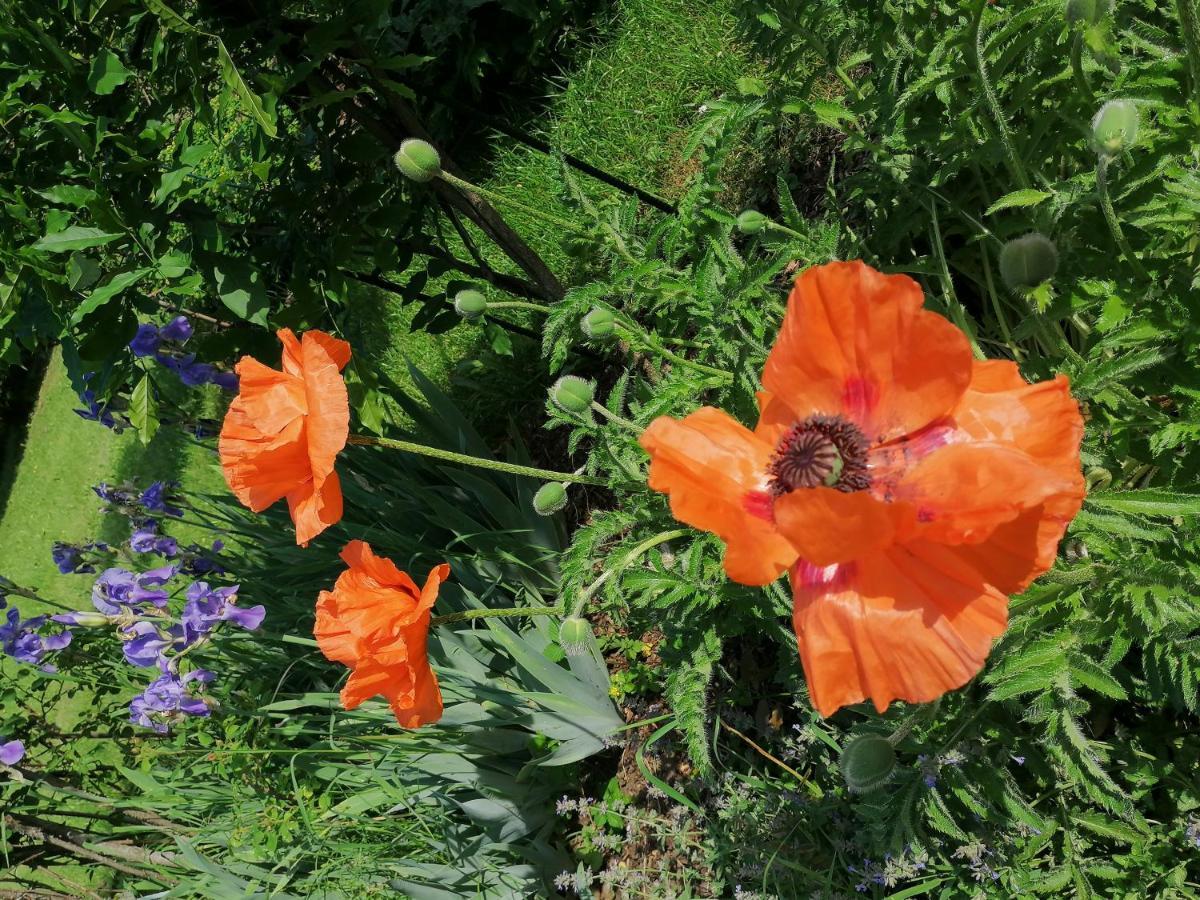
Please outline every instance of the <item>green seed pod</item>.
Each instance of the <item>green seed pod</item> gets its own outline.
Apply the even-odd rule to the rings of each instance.
[[[1108,469],[1101,467],[1095,467],[1088,470],[1085,476],[1086,489],[1088,493],[1105,490],[1113,483],[1113,475]]]
[[[107,625],[113,621],[110,617],[98,612],[82,611],[69,613],[70,618],[69,623],[81,627],[99,627]]]
[[[895,750],[889,740],[878,735],[861,735],[846,745],[840,757],[839,764],[847,787],[853,793],[866,793],[877,789],[889,780],[896,766]]]
[[[1136,142],[1139,128],[1139,113],[1136,105],[1130,100],[1112,100],[1103,105],[1092,120],[1092,138],[1097,152],[1105,156],[1112,157],[1118,155]]]
[[[403,141],[393,158],[394,163],[403,175],[416,182],[427,182],[439,176],[441,172],[441,163],[439,154],[431,144],[419,139],[411,138]]]
[[[1053,277],[1058,268],[1058,255],[1054,242],[1037,231],[1006,242],[999,255],[999,266],[1002,279],[1010,291],[1035,287]]]
[[[1072,25],[1080,24],[1088,26],[1094,26],[1104,21],[1111,12],[1113,7],[1113,0],[1067,0],[1065,11],[1065,16],[1068,23]]]
[[[614,332],[616,325],[616,319],[614,313],[607,309],[598,307],[593,309],[581,319],[581,329],[588,338],[599,339],[609,337]]]
[[[587,621],[580,617],[572,616],[563,620],[559,627],[559,646],[567,656],[580,656],[587,652],[588,647],[593,639],[593,633],[591,627]]]
[[[465,289],[460,291],[455,295],[454,302],[455,311],[466,320],[474,320],[484,315],[487,309],[487,301],[482,293],[473,289]]]
[[[559,379],[550,390],[550,397],[553,403],[564,411],[577,415],[582,415],[588,412],[592,404],[595,388],[595,384],[580,377],[567,375]]]
[[[532,503],[534,509],[537,514],[543,516],[551,516],[563,509],[567,504],[568,499],[565,485],[558,482],[548,482],[538,489],[533,498]]]
[[[763,214],[755,210],[749,209],[739,214],[736,220],[736,226],[739,232],[743,234],[756,234],[764,230],[767,226],[769,222],[768,218]]]

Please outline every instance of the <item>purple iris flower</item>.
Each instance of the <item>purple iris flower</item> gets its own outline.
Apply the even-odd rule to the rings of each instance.
[[[138,328],[135,336],[128,345],[136,357],[147,357],[152,356],[158,351],[160,344],[160,333],[157,327],[148,323],[141,323]]]
[[[182,510],[168,503],[168,492],[174,484],[161,481],[154,481],[141,494],[139,499],[142,506],[149,512],[154,512],[173,517],[182,517]]]
[[[127,506],[133,503],[137,498],[136,492],[124,487],[115,487],[103,482],[92,488],[93,492],[104,502],[117,506]]]
[[[138,621],[122,631],[123,635],[128,638],[123,645],[123,652],[126,660],[131,664],[138,667],[151,667],[159,664],[165,657],[166,651],[179,645],[183,638],[183,629],[179,626],[173,626],[164,633],[152,622]]]
[[[70,644],[72,637],[70,630],[53,635],[40,635],[39,630],[49,619],[45,616],[37,616],[23,621],[17,608],[9,608],[4,623],[0,625],[0,650],[6,655],[20,662],[39,666],[45,671],[56,671],[55,667],[43,663],[44,658],[51,652],[62,649]]]
[[[147,602],[159,608],[166,607],[169,594],[160,588],[177,573],[177,566],[169,565],[136,575],[128,570],[117,567],[106,569],[94,583],[92,594],[93,604],[98,611],[107,615],[117,615],[126,607],[135,607]]]
[[[193,333],[193,327],[186,316],[180,315],[175,317],[166,325],[157,330],[157,335],[163,340],[183,344],[189,340]]]
[[[237,392],[239,388],[239,380],[237,374],[233,372],[218,372],[211,378],[211,382],[227,392]]]
[[[51,550],[52,560],[61,574],[84,573],[94,572],[94,567],[86,565],[83,558],[83,548],[79,546],[56,541]]]
[[[130,702],[130,720],[135,724],[152,729],[163,734],[169,732],[169,725],[188,716],[208,716],[211,712],[209,705],[202,699],[190,693],[189,686],[192,682],[198,682],[202,685],[211,681],[215,677],[208,670],[196,669],[182,676],[166,671]],[[160,670],[165,667],[160,662]]]
[[[86,408],[73,410],[77,415],[86,420],[99,422],[107,428],[112,429],[116,427],[116,420],[106,404],[100,403],[97,399],[95,391],[89,388],[80,393],[79,398]]]
[[[181,620],[189,633],[205,634],[221,621],[229,621],[247,630],[258,629],[265,616],[265,608],[261,605],[245,608],[236,605],[239,586],[235,585],[221,588],[210,588],[206,582],[195,582],[188,588],[187,597]]]
[[[137,553],[157,553],[169,558],[178,555],[178,544],[175,538],[158,534],[158,523],[154,520],[146,520],[132,534],[130,540],[130,548]]]
[[[183,554],[180,570],[184,574],[200,576],[208,574],[223,574],[226,570],[219,561],[206,554],[217,555],[224,547],[224,542],[218,539],[213,542],[209,551],[197,544],[190,545]]]
[[[19,740],[12,740],[0,744],[0,764],[10,766],[15,765],[25,756],[25,748],[23,742]]]

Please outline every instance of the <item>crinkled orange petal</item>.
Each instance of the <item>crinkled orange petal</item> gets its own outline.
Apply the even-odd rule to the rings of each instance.
[[[314,477],[318,483],[333,470],[336,458],[347,442],[349,425],[349,407],[347,390],[340,370],[349,357],[349,348],[347,344],[322,333],[310,331],[304,334],[301,347],[304,384],[308,410],[307,444]]]
[[[296,532],[296,543],[300,546],[305,546],[327,528],[341,520],[343,513],[343,498],[338,477],[335,471],[330,471],[321,480],[314,479],[307,481],[287,494],[289,510]]]
[[[677,520],[718,535],[726,542],[724,566],[732,581],[758,586],[772,582],[795,560],[797,553],[771,522],[766,468],[775,447],[756,438],[754,433],[720,410],[706,406],[679,421],[666,416],[654,420],[638,440],[651,458],[648,483],[652,489],[669,494],[672,513]]]
[[[809,268],[795,282],[778,338],[769,355],[762,379],[765,389],[790,406],[796,421],[818,414],[847,416],[861,427],[869,442],[878,443],[916,431],[953,409],[970,381],[972,356],[968,340],[959,329],[943,317],[922,308],[923,298],[920,286],[906,275],[885,275],[858,261],[833,263]]]
[[[398,568],[392,560],[375,554],[369,544],[361,540],[351,540],[341,551],[340,556],[354,574],[373,580],[377,585],[401,590],[414,598],[418,596],[416,584],[409,575]],[[444,565],[435,567],[435,571],[440,571]]]
[[[297,418],[278,434],[264,435],[250,427],[239,424],[235,410],[232,405],[220,438],[219,449],[223,474],[228,485],[238,500],[255,512],[260,512],[287,495],[299,483],[303,483],[310,477],[306,450],[300,437],[304,429],[303,419]]]
[[[978,441],[1000,441],[1013,444],[1043,465],[1059,473],[1082,481],[1079,452],[1085,426],[1078,405],[1071,395],[1068,379],[1062,375],[1050,380],[1031,385],[1023,379],[1015,363],[1003,360],[974,362],[971,384],[951,414],[959,431]]]
[[[783,437],[797,422],[794,412],[785,402],[768,391],[759,391],[756,395],[760,411],[759,418],[754,431],[756,437],[773,448],[777,448]]]
[[[1007,622],[1007,599],[949,548],[920,540],[906,545],[895,545],[863,559],[824,568],[802,562],[793,568],[794,626],[812,702],[823,717],[844,706],[870,699],[880,713],[893,701],[928,702],[966,683],[981,670],[994,639],[1004,632]]]
[[[774,506],[775,521],[779,530],[787,539],[801,558],[819,566],[851,560],[881,549],[892,543],[895,538],[896,525],[903,510],[903,506],[885,503],[866,492],[842,492],[828,487],[795,490],[778,498]]]
[[[948,445],[931,453],[904,474],[895,488],[894,501],[907,504],[915,513],[904,529],[903,540],[916,536],[946,544],[975,543],[983,540],[999,526],[1056,497],[1073,495],[1082,488],[1082,483],[1051,470],[1014,446],[979,442]]]

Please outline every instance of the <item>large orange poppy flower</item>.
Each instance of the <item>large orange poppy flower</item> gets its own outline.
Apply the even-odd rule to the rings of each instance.
[[[921,288],[907,276],[882,274],[859,261],[808,268],[796,281],[779,336],[765,364],[758,425],[751,431],[717,408],[704,407],[680,420],[660,416],[644,433],[640,442],[650,456],[649,487],[668,494],[675,518],[718,535],[726,542],[725,569],[732,580],[751,585],[766,585],[790,568],[794,594],[794,626],[813,703],[823,716],[869,697],[881,713],[892,700],[929,701],[973,678],[1007,623],[1007,595],[1018,592],[1053,564],[1058,543],[1085,496],[1079,453],[1084,424],[1065,377],[1028,385],[1012,361],[974,361],[966,336],[946,319],[924,309]]]
[[[413,728],[439,721],[443,708],[440,690],[426,652],[431,609],[437,598],[440,586],[449,574],[449,565],[441,564],[433,568],[420,592],[410,577],[389,560],[375,555],[367,543],[355,539],[340,553],[349,568],[339,576],[332,592],[322,591],[317,602],[314,636],[323,655],[353,670],[339,697],[345,709],[353,709],[374,695],[386,698],[401,727]]]
[[[350,344],[319,331],[308,331],[300,340],[286,327],[277,333],[283,345],[282,371],[273,370],[247,355],[236,365],[240,391],[229,407],[220,435],[219,452],[225,479],[238,500],[257,513],[286,497],[296,531],[296,542],[303,546],[342,517],[343,499],[334,461],[348,439],[349,409],[347,392],[341,371],[350,359]]]

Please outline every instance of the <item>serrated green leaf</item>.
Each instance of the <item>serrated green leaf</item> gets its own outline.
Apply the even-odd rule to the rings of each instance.
[[[203,33],[161,0],[143,0],[145,6],[159,18],[163,25],[170,29],[186,33]]]
[[[992,204],[986,211],[985,215],[990,215],[1005,209],[1035,206],[1054,196],[1049,192],[1028,188],[1011,192],[1005,195]]]
[[[138,430],[139,437],[143,445],[149,444],[158,428],[157,406],[153,393],[153,387],[150,375],[145,373],[131,394],[129,414],[131,424]]]
[[[1089,506],[1112,510],[1122,513],[1155,516],[1187,516],[1200,515],[1200,495],[1175,492],[1158,489],[1143,489],[1089,494],[1086,501]]]

